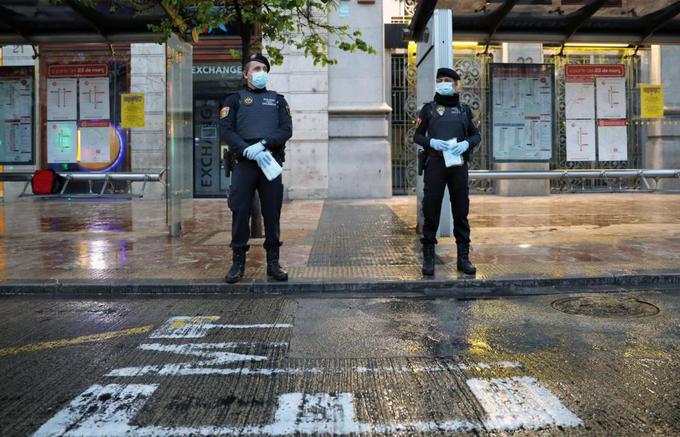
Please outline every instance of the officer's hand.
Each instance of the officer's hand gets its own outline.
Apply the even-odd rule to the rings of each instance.
[[[265,167],[269,165],[270,165],[272,158],[271,154],[265,151],[262,151],[257,154],[254,159],[260,167]]]
[[[467,141],[462,141],[457,143],[450,148],[451,153],[455,155],[459,155],[463,153],[468,150],[469,146],[469,142]]]
[[[248,147],[244,150],[243,154],[247,159],[254,160],[257,154],[265,150],[264,144],[263,146],[261,142],[258,142]]]
[[[436,139],[431,139],[430,142],[430,147],[435,150],[439,151],[443,151],[447,150],[449,146],[448,145],[447,141]]]

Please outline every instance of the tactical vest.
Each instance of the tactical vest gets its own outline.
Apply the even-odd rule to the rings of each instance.
[[[277,99],[277,93],[273,91],[268,91],[257,93],[250,92],[249,90],[239,90],[239,107],[237,112],[236,131],[240,137],[246,140],[259,140],[266,137],[279,127],[279,113]]]
[[[429,137],[448,141],[452,138],[456,138],[458,141],[462,141],[468,137],[469,129],[469,121],[466,109],[463,105],[459,105],[451,107],[442,105],[435,102],[430,103],[431,116],[428,127],[428,131]]]

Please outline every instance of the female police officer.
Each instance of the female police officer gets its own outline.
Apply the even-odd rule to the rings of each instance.
[[[423,246],[423,261],[422,274],[427,275],[434,275],[436,234],[439,224],[441,205],[445,188],[448,185],[454,222],[454,234],[457,246],[457,269],[467,274],[476,274],[476,269],[469,259],[470,229],[467,217],[469,208],[468,167],[473,148],[478,145],[481,139],[480,134],[472,119],[471,109],[465,104],[461,103],[458,91],[460,77],[453,69],[441,68],[437,70],[436,83],[436,93],[433,101],[425,104],[421,110],[414,139],[416,143],[423,147],[427,158],[424,173],[424,188],[423,209],[424,221],[422,242]],[[446,166],[443,152],[449,152],[454,155],[462,157],[462,165]]]

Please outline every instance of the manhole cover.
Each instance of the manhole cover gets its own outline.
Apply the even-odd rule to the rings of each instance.
[[[655,315],[659,313],[659,308],[650,303],[639,300],[635,298],[608,296],[585,296],[583,297],[574,297],[559,299],[553,302],[551,306],[557,310],[568,314],[592,316],[597,317],[643,317]]]

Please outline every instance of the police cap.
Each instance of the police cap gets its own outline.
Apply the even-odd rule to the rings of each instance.
[[[263,63],[267,68],[267,72],[271,71],[270,70],[270,64],[267,58],[260,53],[250,55],[247,60],[244,63],[244,68],[249,62],[253,61],[257,61]]]
[[[439,68],[437,71],[436,77],[438,78],[443,77],[447,77],[451,78],[455,81],[459,81],[460,77],[458,73],[454,70],[449,68]]]

